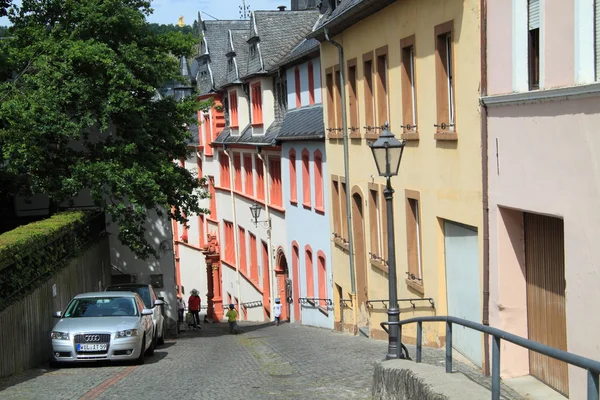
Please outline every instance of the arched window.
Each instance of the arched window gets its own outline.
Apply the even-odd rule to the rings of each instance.
[[[311,189],[310,170],[310,166],[309,162],[310,156],[308,149],[304,149],[302,152],[302,173],[303,177],[302,181],[303,189],[303,205],[308,208],[311,208]]]
[[[318,272],[317,270],[318,275],[318,297],[321,299],[327,299],[327,282],[326,263],[326,259],[325,255],[322,251],[318,251],[318,266],[317,264]],[[323,300],[319,305],[324,306],[322,307],[327,307],[327,303]]]
[[[306,298],[314,298],[314,282],[313,259],[313,255],[311,247],[307,244],[305,247],[305,262],[306,284]]]
[[[324,212],[324,205],[323,182],[322,159],[322,154],[320,150],[316,150],[314,153],[314,176],[315,198],[315,209],[318,211]]]
[[[290,194],[290,202],[296,205],[297,201],[297,184],[296,161],[296,153],[294,149],[290,149],[289,154],[289,161],[290,191],[289,196]]]
[[[300,263],[300,259],[299,246],[297,242],[293,240],[292,245],[292,269],[293,279],[294,319],[296,321],[301,321],[301,316],[300,305],[298,299],[302,296],[299,289],[300,287],[299,283],[300,277],[299,269]]]

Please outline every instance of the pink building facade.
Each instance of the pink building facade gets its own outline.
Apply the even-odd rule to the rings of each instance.
[[[594,308],[600,301],[600,144],[600,50],[600,0],[495,0],[487,2],[486,62],[487,92],[481,100],[487,114],[484,138],[487,134],[487,174],[489,213],[490,325],[557,348],[595,359],[600,359],[600,321]],[[502,378],[531,374],[571,399],[583,399],[586,394],[586,371],[551,360],[503,341],[501,367]]]

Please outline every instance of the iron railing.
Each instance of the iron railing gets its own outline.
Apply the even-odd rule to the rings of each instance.
[[[452,373],[452,325],[457,324],[492,336],[492,380],[491,396],[492,400],[500,400],[500,341],[504,340],[544,355],[587,370],[587,400],[599,400],[599,387],[600,362],[568,352],[564,351],[506,332],[502,330],[452,316],[427,316],[411,318],[394,323],[386,321],[379,324],[389,334],[388,325],[399,325],[401,338],[402,325],[417,323],[416,363],[420,363],[422,355],[422,322],[446,322],[446,352],[445,359],[446,373]],[[399,352],[406,347],[398,346]]]
[[[403,298],[396,300],[400,303],[405,302],[409,302],[414,310],[416,306],[415,302],[429,302],[429,306],[432,308],[435,308],[434,298]],[[367,309],[374,309],[373,304],[381,303],[383,308],[387,310],[389,303],[389,299],[384,299],[380,300],[369,300],[365,302]]]

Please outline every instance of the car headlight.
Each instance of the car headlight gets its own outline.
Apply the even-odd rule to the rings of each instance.
[[[116,332],[116,338],[123,338],[137,336],[138,332],[138,330],[136,329],[128,329],[130,330],[125,330]]]
[[[65,340],[69,340],[69,334],[65,332],[56,331],[52,331],[51,334],[51,339]]]

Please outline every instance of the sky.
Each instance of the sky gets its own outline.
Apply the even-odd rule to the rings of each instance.
[[[240,19],[239,8],[242,4],[242,0],[152,0],[152,7],[155,11],[148,19],[149,22],[165,24],[177,24],[179,17],[183,16],[186,24],[191,25],[197,17],[199,11],[203,12],[203,19],[208,20],[213,19],[209,15],[218,19]],[[285,5],[289,10],[291,1],[289,0],[246,0],[246,5],[250,6],[250,10],[274,10],[280,5]],[[4,26],[9,25],[8,18],[4,17],[0,19],[0,26]],[[14,0],[14,4],[21,5],[21,0]]]

